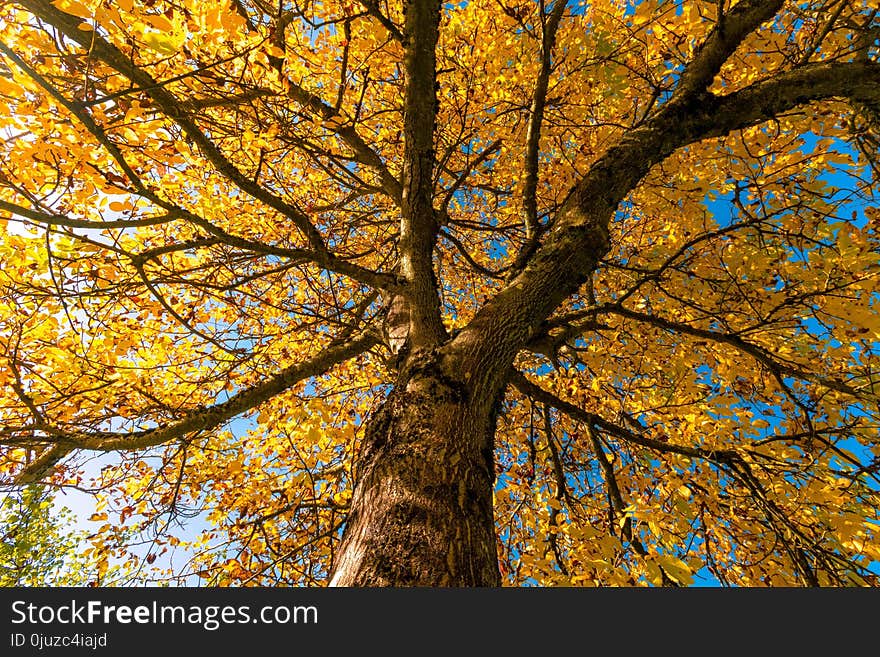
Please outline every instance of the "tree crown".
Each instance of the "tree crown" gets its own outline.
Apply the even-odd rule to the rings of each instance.
[[[878,435],[880,225],[874,197],[880,101],[876,0],[633,2],[382,1],[266,2],[23,0],[0,7],[0,224],[0,438],[5,482],[45,481],[95,490],[112,515],[94,557],[137,560],[118,539],[113,526],[135,526],[165,548],[186,547],[187,564],[149,575],[164,580],[199,574],[208,584],[323,583],[348,509],[363,422],[419,353],[441,353],[472,390],[503,390],[495,444],[497,537],[502,574],[508,584],[690,584],[698,571],[726,584],[869,584],[877,582]],[[118,452],[115,464],[87,474],[82,460],[94,452]],[[207,527],[193,540],[170,521],[200,514]]]

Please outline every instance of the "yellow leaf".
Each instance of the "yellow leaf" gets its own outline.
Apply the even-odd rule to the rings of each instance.
[[[229,31],[236,31],[242,27],[244,23],[244,19],[236,13],[231,11],[229,11],[222,14],[220,18],[222,24],[225,29]]]
[[[151,31],[146,31],[143,36],[143,41],[146,46],[154,51],[164,55],[172,55],[178,52],[183,40],[173,34],[167,34]]]
[[[163,15],[149,15],[143,16],[143,20],[158,31],[163,32],[172,32],[176,31],[176,27],[174,23]]]
[[[52,4],[59,9],[77,17],[84,18],[93,18],[93,10],[77,0],[53,0]]]
[[[670,577],[680,584],[685,585],[689,585],[693,583],[693,579],[691,571],[688,565],[680,559],[670,555],[657,555],[656,560],[666,573]]]
[[[22,93],[22,91],[20,87],[9,79],[3,76],[0,76],[0,94],[12,96],[16,96]]]

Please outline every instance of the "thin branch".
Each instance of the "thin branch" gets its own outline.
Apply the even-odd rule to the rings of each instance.
[[[547,404],[559,410],[572,418],[589,426],[593,426],[627,442],[651,449],[661,453],[673,453],[688,457],[704,459],[717,463],[726,463],[740,458],[736,451],[730,450],[707,450],[702,448],[677,445],[648,437],[612,423],[597,415],[586,411],[560,398],[530,381],[520,371],[512,371],[509,382],[524,395],[542,403]]]
[[[527,242],[535,238],[538,230],[537,194],[541,129],[545,111],[549,80],[552,67],[552,51],[555,44],[557,31],[568,0],[557,0],[542,30],[541,51],[541,65],[535,83],[529,114],[526,137],[526,150],[524,166],[525,177],[522,195],[524,225]]]
[[[327,103],[318,96],[290,80],[288,96],[292,99],[318,116],[323,121],[322,125],[336,134],[352,149],[356,161],[373,169],[379,174],[383,190],[400,206],[402,199],[402,187],[400,181],[392,174],[383,160],[366,142],[357,131],[351,121],[336,108]]]
[[[104,229],[142,227],[167,224],[181,217],[180,213],[173,212],[153,217],[141,219],[98,221],[75,219],[63,214],[52,214],[31,209],[0,199],[0,209],[44,225],[51,226],[71,228]]]
[[[404,43],[404,37],[399,29],[379,8],[376,0],[358,0],[359,3],[366,9],[370,16],[374,17],[386,30],[393,39],[399,43]]]
[[[875,396],[852,387],[843,382],[825,377],[793,364],[780,361],[775,358],[764,348],[748,342],[736,334],[724,333],[704,329],[629,309],[616,305],[601,307],[599,312],[614,314],[629,318],[667,330],[702,338],[715,342],[729,345],[750,356],[778,375],[789,375],[817,383],[827,388],[858,398],[863,398]]]
[[[456,179],[448,189],[441,204],[442,211],[445,215],[449,204],[457,192],[474,170],[500,149],[503,140],[499,138],[494,141],[481,151],[477,158],[472,162],[458,175]],[[448,216],[444,216],[444,223],[448,222]]]
[[[219,172],[244,192],[266,204],[290,219],[306,238],[319,257],[327,257],[327,250],[320,233],[300,209],[256,183],[238,169],[202,131],[184,109],[180,101],[149,74],[132,63],[131,59],[93,30],[81,30],[82,19],[62,11],[44,0],[21,0],[17,3],[58,30],[66,36],[88,50],[91,54],[122,74],[151,98],[167,117],[175,121],[187,137],[197,145],[204,156]]]
[[[826,22],[795,66],[800,66],[806,64],[812,56],[820,47],[822,42],[829,33],[845,8],[850,4],[844,0],[837,0],[838,5],[836,9]],[[829,11],[826,7],[825,11]]]

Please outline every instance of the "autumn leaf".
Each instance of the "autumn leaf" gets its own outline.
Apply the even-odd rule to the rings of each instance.
[[[811,1],[517,3],[477,0],[457,4],[320,2],[298,13],[256,2],[19,0],[0,7],[0,485],[92,491],[95,506],[83,570],[93,583],[178,583],[195,574],[205,586],[284,585],[867,586],[877,582],[880,433],[880,216],[877,199],[880,75],[872,23],[877,4]],[[47,508],[34,503],[25,513],[54,537]],[[445,554],[433,560],[418,542],[425,533]]]

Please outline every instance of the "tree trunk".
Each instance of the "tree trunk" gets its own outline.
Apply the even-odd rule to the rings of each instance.
[[[500,586],[493,508],[494,459],[493,439],[497,409],[491,400],[473,399],[463,384],[444,377],[437,369],[429,367],[408,375],[367,423],[365,441],[355,470],[356,479],[350,513],[331,577],[330,586]]]

